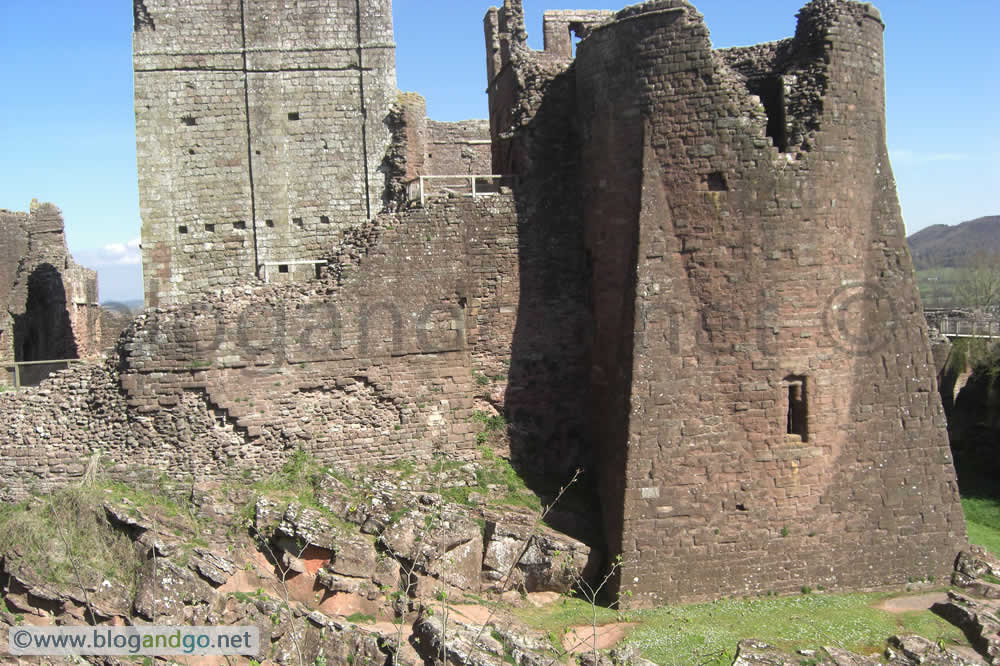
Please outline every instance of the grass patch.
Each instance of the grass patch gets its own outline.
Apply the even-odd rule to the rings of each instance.
[[[833,645],[863,654],[873,654],[883,651],[888,636],[901,633],[915,633],[946,644],[968,644],[962,632],[929,611],[894,614],[874,608],[881,602],[896,595],[884,593],[842,595],[816,594],[787,597],[770,597],[716,602],[621,613],[602,607],[596,608],[598,626],[622,620],[637,624],[625,642],[640,649],[644,657],[658,664],[730,666],[734,658],[738,641],[749,638],[757,638],[788,652]],[[526,624],[547,634],[555,646],[560,646],[562,637],[570,627],[591,625],[594,608],[583,600],[568,598],[541,608],[516,609],[514,613]]]
[[[96,588],[106,579],[123,585],[133,591],[141,562],[128,537],[112,527],[108,521],[102,506],[105,496],[102,490],[95,488],[67,487],[45,497],[3,507],[0,511],[0,551],[22,562],[43,580],[57,585],[76,587],[81,583]]]
[[[312,456],[302,449],[297,449],[280,470],[263,480],[251,485],[258,497],[262,495],[275,500],[283,500],[321,513],[333,527],[347,533],[354,532],[356,528],[321,504],[317,498],[316,492],[320,481],[326,474],[343,481],[341,477],[322,465]],[[240,511],[245,520],[252,519],[256,502],[256,498]],[[353,490],[353,482],[344,484]]]
[[[995,556],[1000,558],[1000,500],[992,498],[978,496],[962,497],[962,503],[965,515],[969,540],[973,544],[983,546]]]
[[[593,619],[595,607],[581,599],[573,597],[565,597],[559,601],[539,608],[535,607],[517,608],[512,611],[519,619],[532,628],[546,632],[556,632],[560,634],[569,627],[590,624]],[[620,612],[600,606],[596,608],[599,626],[620,621],[622,616]]]
[[[541,501],[536,493],[529,489],[520,475],[506,459],[499,457],[488,447],[480,447],[481,463],[476,472],[478,488],[484,493],[489,491],[490,486],[501,489],[504,493],[503,497],[498,500],[500,504],[514,506],[522,506],[535,511],[541,511]],[[503,424],[495,427],[506,429],[506,424],[502,416],[489,417],[489,419],[498,419],[495,423]]]
[[[750,637],[760,639],[784,650],[818,649],[825,645],[835,645],[863,654],[874,654],[882,651],[888,636],[900,633],[917,633],[936,642],[968,644],[961,631],[928,611],[915,612],[896,615],[874,608],[878,603],[894,595],[878,593],[842,595],[812,594],[792,597],[733,600],[679,607],[669,607],[630,614],[629,619],[640,624],[630,635],[627,642],[638,647],[646,658],[660,664],[698,664],[728,665],[733,662],[738,641]]]
[[[359,612],[356,612],[346,618],[347,621],[356,624],[375,624],[375,617],[371,615],[367,615]]]

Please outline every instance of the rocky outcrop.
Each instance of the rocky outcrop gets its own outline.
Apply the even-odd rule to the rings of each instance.
[[[974,546],[968,551],[963,551],[957,559],[955,572],[952,577],[952,584],[965,590],[969,593],[985,599],[1000,599],[1000,584],[986,580],[985,577],[989,576],[995,581],[1000,581],[1000,564],[983,548]]]
[[[977,662],[971,661],[924,638],[917,636],[894,636],[889,639],[884,659],[858,655],[837,647],[827,647],[820,650],[801,650],[795,655],[785,653],[761,641],[747,640],[740,643],[733,666],[797,666],[808,663],[814,666],[976,666]]]
[[[1000,664],[1000,618],[996,604],[976,600],[953,591],[948,591],[948,603],[934,605],[934,611],[962,629],[969,638],[976,650],[986,658],[989,664]]]

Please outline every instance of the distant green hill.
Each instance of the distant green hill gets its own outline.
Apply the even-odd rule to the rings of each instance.
[[[1000,216],[988,216],[953,226],[940,224],[928,227],[908,237],[908,242],[917,271],[932,269],[965,267],[970,257],[978,253],[1000,253]]]
[[[126,315],[135,315],[143,310],[144,304],[142,300],[128,300],[126,301],[106,301],[101,304],[102,307]]]

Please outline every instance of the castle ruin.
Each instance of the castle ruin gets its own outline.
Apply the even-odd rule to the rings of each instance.
[[[655,0],[616,12],[547,12],[544,52],[528,49],[521,0],[509,0],[485,16],[490,144],[482,143],[485,126],[438,126],[424,117],[419,100],[395,93],[389,3],[333,2],[298,17],[259,3],[136,1],[136,95],[147,305],[158,305],[133,323],[112,366],[61,375],[50,384],[61,400],[46,406],[19,396],[0,398],[13,424],[0,430],[0,479],[5,497],[24,496],[23,462],[32,459],[36,486],[52,487],[83,473],[80,461],[99,445],[117,477],[133,480],[144,467],[206,480],[265,474],[300,447],[329,465],[476,454],[475,410],[487,377],[510,424],[511,460],[561,483],[579,465],[601,501],[606,551],[623,558],[615,589],[646,605],[821,586],[852,589],[904,584],[909,577],[947,576],[966,536],[932,358],[886,149],[881,17],[871,6],[845,0],[814,0],[802,9],[794,38],[751,47],[713,51],[703,17],[685,0]],[[494,172],[513,178],[488,197],[431,196],[420,206],[405,202],[405,182],[416,176],[481,170],[487,144]],[[92,426],[26,436],[58,418]],[[275,261],[291,283],[259,284]],[[319,273],[315,280],[291,273],[299,265]]]
[[[96,272],[75,264],[67,248],[62,214],[55,205],[33,201],[28,213],[0,210],[0,314],[3,324],[0,328],[0,364],[5,364],[1,382],[10,387],[17,383],[31,384],[47,374],[49,368],[38,366],[19,366],[15,382],[14,363],[31,363],[55,359],[73,359],[98,355],[103,349],[101,312],[98,304]]]

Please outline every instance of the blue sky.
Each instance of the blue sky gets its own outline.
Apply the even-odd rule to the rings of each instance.
[[[70,248],[77,260],[100,270],[102,300],[141,298],[137,248],[140,225],[137,200],[131,60],[132,3],[121,0],[0,0],[0,208],[26,211],[32,198],[55,203],[64,211]],[[950,224],[1000,212],[1000,43],[994,33],[1000,21],[1000,4],[994,0],[971,0],[947,4],[925,0],[885,0],[876,3],[887,23],[886,46],[889,145],[909,234],[936,223]],[[425,95],[430,116],[443,121],[487,116],[482,18],[491,2],[475,0],[394,0],[399,88]],[[795,13],[805,0],[703,0],[695,3],[706,18],[715,47],[756,43],[791,36],[795,28]],[[621,8],[606,1],[524,0],[530,43],[541,49],[541,16],[543,9]]]

